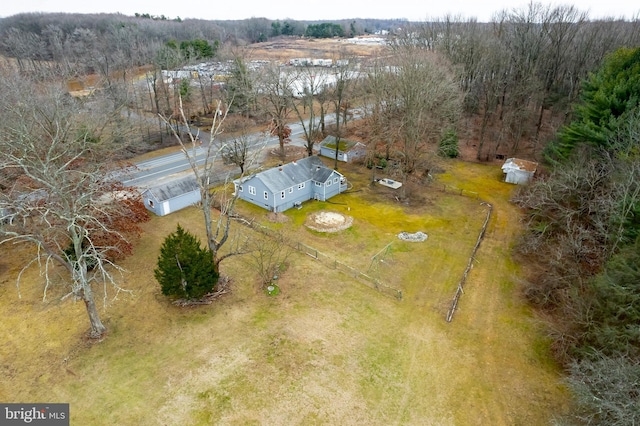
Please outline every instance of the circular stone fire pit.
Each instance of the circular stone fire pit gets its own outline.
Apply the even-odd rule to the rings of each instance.
[[[327,211],[320,211],[309,215],[305,223],[308,228],[320,232],[338,232],[349,228],[353,223],[353,218],[337,212]]]

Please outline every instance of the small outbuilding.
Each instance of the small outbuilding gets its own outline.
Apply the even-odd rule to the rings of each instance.
[[[517,184],[524,184],[530,181],[533,177],[538,167],[538,163],[526,160],[515,158],[508,158],[502,166],[502,170],[504,174],[504,181],[508,183]]]
[[[338,144],[337,138],[334,136],[327,136],[320,144],[320,155],[333,159],[336,159],[336,149],[338,149],[338,161],[351,162],[358,159],[363,159],[366,155],[366,147],[363,143],[359,142],[340,139]]]
[[[201,201],[200,187],[197,183],[195,176],[190,177],[177,180],[173,180],[147,189],[142,192],[142,198],[146,208],[158,216],[163,216],[195,204]]]

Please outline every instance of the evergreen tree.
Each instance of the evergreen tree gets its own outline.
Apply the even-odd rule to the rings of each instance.
[[[163,295],[189,299],[197,299],[212,291],[220,276],[216,272],[211,251],[201,247],[199,239],[178,225],[176,231],[168,236],[163,243],[154,274],[156,279],[160,283]]]
[[[637,110],[640,103],[640,48],[631,49],[627,48],[621,48],[608,57],[598,71],[590,75],[584,82],[580,98],[580,103],[575,107],[574,120],[560,131],[556,140],[548,146],[545,155],[551,162],[567,160],[577,145],[585,143],[609,149],[616,132],[629,118],[632,113]]]
[[[584,316],[585,322],[589,325],[583,345],[588,348],[597,348],[607,355],[616,354],[624,354],[638,359],[640,352],[640,295],[640,237],[634,243],[627,246],[609,260],[604,271],[590,284],[593,292],[593,302]]]
[[[441,157],[448,158],[457,158],[459,155],[459,141],[457,133],[454,129],[447,129],[444,133],[440,141],[439,146],[438,153]]]

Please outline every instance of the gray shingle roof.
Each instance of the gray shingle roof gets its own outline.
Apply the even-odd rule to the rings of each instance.
[[[316,156],[304,158],[300,160],[267,170],[260,173],[256,174],[256,178],[260,179],[267,188],[274,193],[291,187],[310,180],[321,182],[325,182],[333,172],[333,170],[325,166],[321,159]]]
[[[155,198],[159,202],[163,202],[194,191],[199,190],[198,185],[194,176],[190,176],[190,177],[178,180],[175,180],[147,189]]]

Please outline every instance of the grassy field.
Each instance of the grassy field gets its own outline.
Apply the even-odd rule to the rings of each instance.
[[[83,304],[59,300],[61,289],[51,289],[46,302],[42,302],[42,278],[35,267],[24,273],[20,299],[14,283],[26,249],[1,247],[0,274],[0,401],[70,402],[72,425],[338,424],[529,425],[549,424],[553,414],[566,411],[569,398],[556,367],[549,361],[546,342],[539,324],[518,295],[518,266],[510,260],[510,246],[519,228],[519,212],[508,202],[513,187],[500,182],[500,168],[452,161],[437,182],[474,192],[495,206],[493,215],[452,324],[443,319],[487,212],[477,199],[446,194],[425,187],[417,206],[402,206],[393,201],[392,189],[368,186],[369,172],[348,167],[340,170],[355,184],[353,192],[333,198],[331,203],[309,202],[302,209],[286,212],[289,221],[280,225],[267,222],[265,211],[241,203],[240,212],[270,226],[284,228],[291,237],[404,291],[400,301],[381,293],[324,263],[302,254],[292,254],[287,271],[278,279],[281,294],[268,298],[257,285],[257,274],[238,256],[222,264],[223,273],[232,277],[232,292],[210,306],[177,309],[162,297],[152,273],[162,240],[178,224],[202,236],[201,219],[196,209],[189,209],[149,222],[133,256],[125,261],[122,285],[132,293],[110,294],[102,314],[110,333],[99,343],[89,343],[83,338],[88,326]],[[354,217],[351,229],[331,235],[307,230],[303,224],[308,213],[328,209]],[[420,243],[401,242],[395,235],[401,231],[428,233],[428,240]],[[391,243],[383,262],[372,266],[371,257]],[[238,225],[236,232],[252,232]]]

